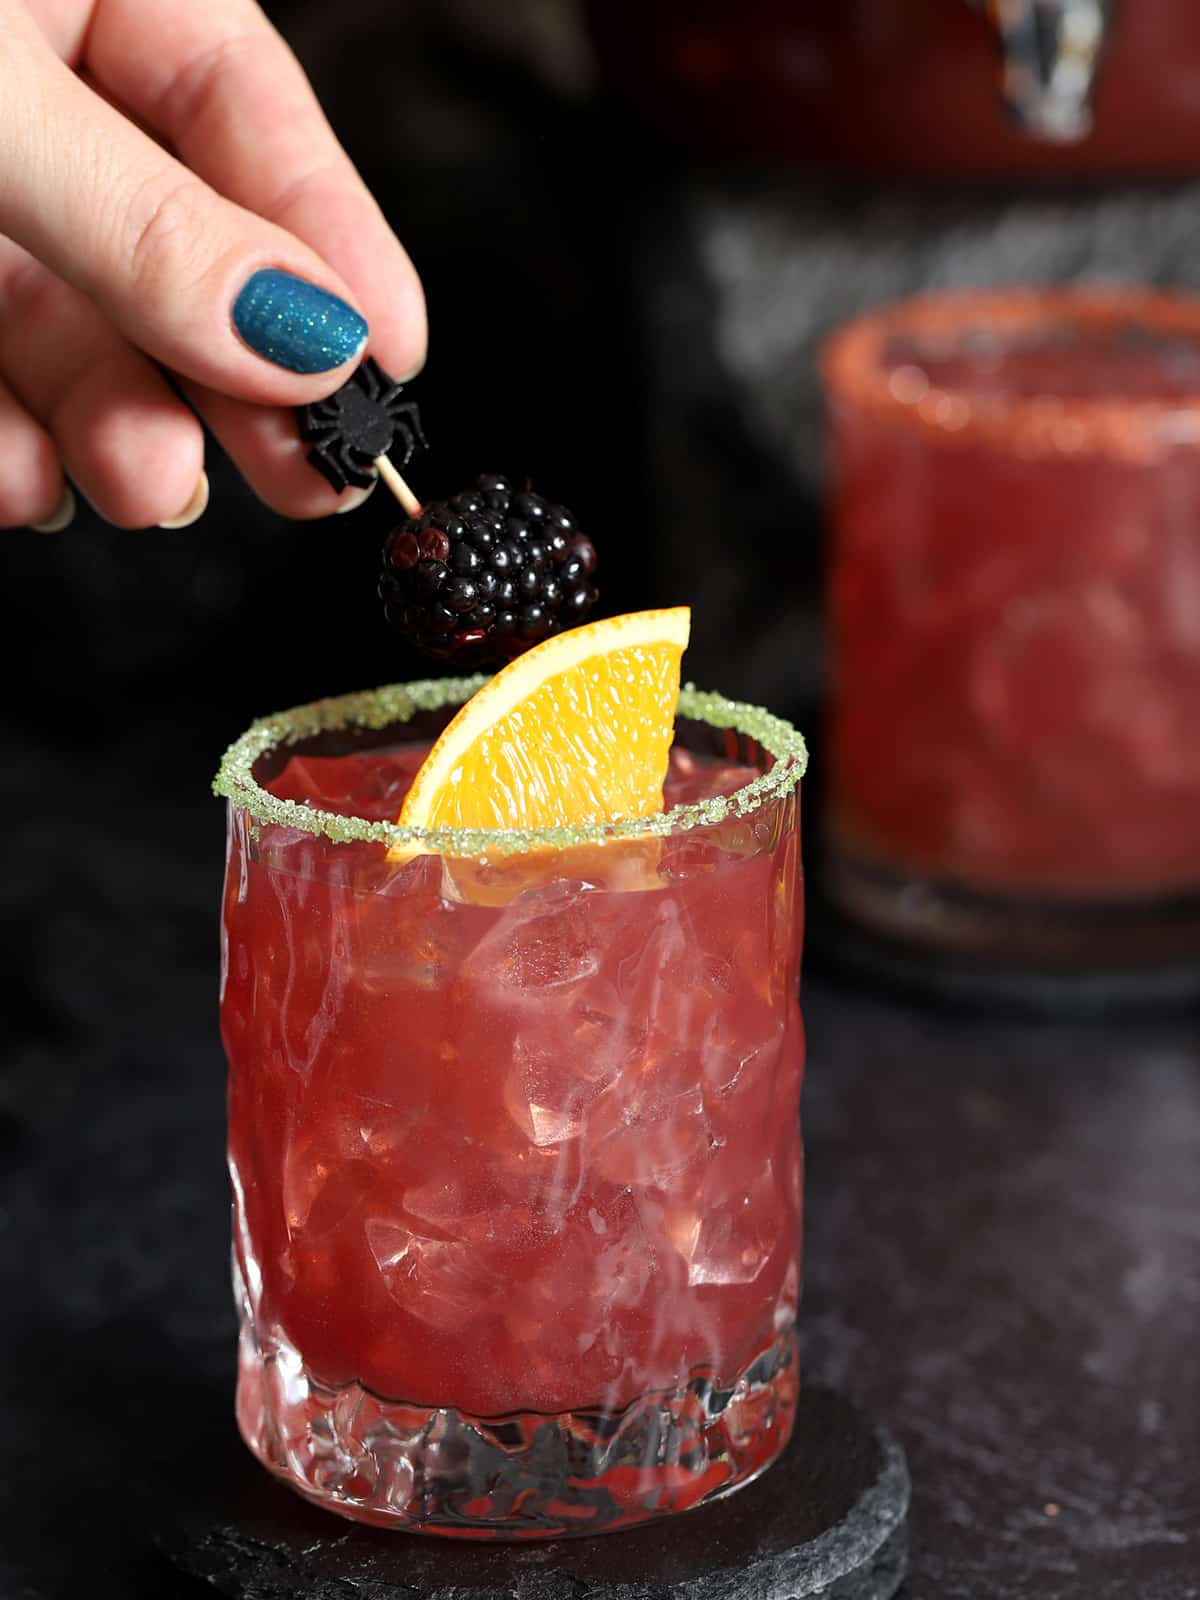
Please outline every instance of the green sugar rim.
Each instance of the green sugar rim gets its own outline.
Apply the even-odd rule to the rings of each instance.
[[[225,752],[213,785],[214,792],[248,813],[256,822],[301,830],[339,843],[372,842],[391,847],[420,845],[422,853],[459,858],[505,855],[620,839],[672,834],[756,811],[767,801],[786,794],[797,785],[807,766],[807,749],[802,735],[788,722],[762,709],[687,685],[681,691],[676,710],[685,716],[723,730],[732,729],[753,739],[776,758],[771,768],[732,794],[676,807],[667,812],[611,824],[593,824],[537,830],[421,829],[327,812],[268,793],[253,777],[253,767],[268,752],[327,731],[358,728],[378,730],[408,721],[417,711],[435,711],[466,701],[486,680],[485,676],[417,681],[324,699],[259,719]]]

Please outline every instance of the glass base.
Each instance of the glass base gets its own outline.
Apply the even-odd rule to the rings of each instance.
[[[352,1519],[411,1532],[512,1540],[594,1534],[670,1515],[726,1495],[756,1478],[784,1450],[792,1431],[799,1382],[794,1329],[790,1329],[729,1380],[698,1370],[675,1391],[651,1393],[618,1411],[526,1412],[486,1419],[382,1398],[356,1383],[329,1388],[306,1371],[300,1353],[282,1337],[261,1350],[249,1322],[242,1322],[236,1416],[245,1442],[266,1467],[309,1500]]]
[[[927,879],[838,852],[827,864],[824,888],[834,903],[849,916],[884,935],[967,956],[1038,965],[1060,971],[1086,971],[1101,968],[1147,968],[1200,958],[1200,890],[1120,899],[1050,897],[982,891]]]
[[[859,982],[864,980],[914,999],[991,1010],[1009,1017],[1116,1016],[1190,1007],[1200,1003],[1200,894],[1087,904],[974,893],[867,864],[843,853],[826,859],[811,896],[814,960]]]

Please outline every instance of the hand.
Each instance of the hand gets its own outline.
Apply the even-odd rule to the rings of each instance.
[[[288,516],[314,518],[346,505],[307,465],[290,408],[333,393],[358,363],[369,325],[370,351],[397,378],[418,370],[425,354],[425,304],[414,268],[328,126],[299,64],[253,0],[0,0],[0,526],[63,524],[73,505],[63,471],[104,519],[127,528],[193,520],[207,495],[201,426],[158,368],[167,368],[264,502]]]

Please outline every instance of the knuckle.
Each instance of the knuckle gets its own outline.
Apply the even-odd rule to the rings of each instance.
[[[203,438],[198,424],[165,419],[158,423],[134,412],[118,412],[94,423],[77,443],[76,475],[87,485],[90,498],[107,521],[126,529],[149,528],[177,514],[192,495],[203,463]]]
[[[53,308],[56,286],[51,274],[35,258],[23,256],[8,267],[0,293],[0,309],[3,313],[2,324],[11,329],[25,329]]]
[[[221,96],[229,94],[238,80],[238,66],[243,56],[253,61],[263,56],[265,35],[260,27],[230,33],[185,61],[163,89],[156,108],[154,121],[157,126],[173,129],[197,126],[205,116],[215,111],[219,113]]]
[[[193,279],[206,249],[211,219],[211,195],[200,180],[187,174],[167,184],[152,181],[140,190],[126,213],[121,255],[132,291],[140,298],[156,298],[179,290],[179,285]]]
[[[307,204],[318,207],[325,199],[336,200],[342,191],[348,175],[353,173],[348,161],[340,152],[336,157],[326,158],[289,177],[275,192],[263,208],[263,214],[279,225],[286,226],[292,209]]]
[[[62,476],[57,454],[50,440],[38,429],[31,425],[25,428],[0,429],[0,527],[13,528],[41,520],[52,514],[62,494]]]
[[[29,526],[39,520],[52,514],[52,508],[48,496],[37,500],[29,491],[7,490],[4,485],[0,485],[0,529],[9,530]]]

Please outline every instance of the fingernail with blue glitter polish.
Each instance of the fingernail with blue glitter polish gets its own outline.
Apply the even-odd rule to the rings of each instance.
[[[234,325],[247,346],[266,359],[295,373],[307,374],[329,371],[360,355],[367,343],[368,325],[361,315],[342,299],[293,274],[276,269],[263,269],[254,273],[237,296],[232,313]]]

